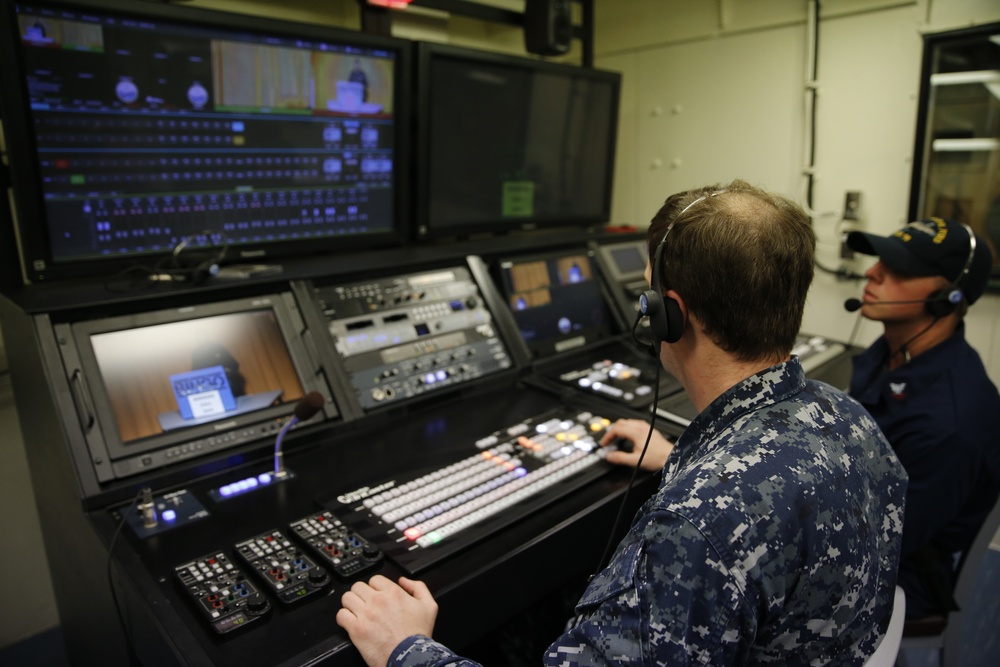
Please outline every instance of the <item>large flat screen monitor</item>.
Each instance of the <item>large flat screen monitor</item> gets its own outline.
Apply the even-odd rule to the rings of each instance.
[[[590,227],[606,222],[610,215],[621,75],[612,72],[489,53],[445,45],[421,43],[418,50],[418,147],[415,171],[418,237],[458,236],[555,227]]]
[[[26,278],[31,281],[106,273],[166,256],[183,241],[216,247],[228,242],[231,260],[261,259],[401,242],[408,234],[409,42],[355,32],[150,2],[3,0],[0,16],[0,98],[16,196],[17,228]]]
[[[87,436],[90,459],[103,462],[98,474],[102,481],[131,475],[256,442],[272,443],[283,422],[291,416],[298,401],[314,390],[324,396],[325,406],[318,422],[338,415],[329,388],[311,361],[299,333],[304,328],[283,295],[266,296],[79,322],[65,327],[59,334],[72,339],[76,357],[65,358],[79,418]]]

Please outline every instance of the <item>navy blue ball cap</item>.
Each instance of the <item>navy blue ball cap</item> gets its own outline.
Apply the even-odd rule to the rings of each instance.
[[[974,303],[984,292],[990,277],[993,261],[991,252],[985,240],[977,234],[975,253],[967,276],[961,280],[970,252],[970,234],[964,225],[947,219],[934,217],[911,222],[888,237],[858,231],[850,232],[846,239],[848,247],[860,253],[877,256],[889,269],[905,275],[920,276],[942,276],[953,283],[960,282],[959,286],[969,304]]]

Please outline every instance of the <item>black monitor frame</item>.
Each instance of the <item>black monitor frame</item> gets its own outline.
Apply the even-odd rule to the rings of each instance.
[[[621,75],[616,72],[556,63],[438,43],[421,42],[416,45],[416,114],[414,168],[415,231],[418,240],[424,240],[563,228],[589,229],[604,224],[610,219],[621,84]],[[433,103],[436,95],[433,84],[432,67],[436,61],[452,61],[471,67],[480,66],[538,75],[548,75],[586,83],[610,86],[610,101],[605,146],[596,148],[599,157],[578,162],[602,167],[599,208],[583,214],[561,213],[519,217],[485,216],[480,220],[447,221],[435,220],[432,191],[436,183],[462,178],[460,173],[448,174],[446,180],[435,172],[433,158],[436,140],[433,131]],[[476,161],[478,147],[470,143],[467,148],[469,161]]]
[[[306,49],[311,44],[339,44],[391,52],[395,61],[393,84],[393,130],[392,221],[369,232],[321,234],[289,239],[267,238],[229,244],[227,262],[267,262],[320,253],[331,253],[402,244],[410,238],[410,155],[411,45],[410,41],[336,28],[166,4],[117,0],[0,0],[0,109],[7,146],[14,197],[14,221],[18,238],[22,281],[34,283],[94,276],[107,276],[134,266],[151,266],[170,258],[172,248],[145,249],[125,255],[109,254],[93,257],[56,257],[42,193],[41,170],[37,160],[35,132],[26,83],[16,6],[64,10],[91,16],[119,15],[154,24],[158,22],[226,35],[262,35],[275,40],[301,41]],[[192,243],[189,250],[194,260],[197,249]],[[220,243],[210,247],[212,255],[218,252]],[[185,230],[188,237],[196,230]],[[348,115],[363,120],[364,116]]]
[[[633,241],[616,242],[601,244],[598,249],[606,263],[609,279],[617,283],[630,283],[641,280],[645,281],[645,269],[648,259],[646,241],[637,239]]]
[[[199,325],[199,320],[209,322],[232,316],[267,315],[269,333],[280,337],[288,356],[279,355],[277,340],[269,348],[276,357],[274,375],[269,372],[267,381],[273,383],[281,373],[293,375],[303,396],[315,390],[326,399],[321,413],[312,419],[317,422],[334,419],[340,416],[331,391],[302,338],[303,325],[290,293],[282,293],[132,314],[55,325],[56,335],[67,342],[62,351],[63,363],[72,398],[74,417],[67,415],[67,423],[80,422],[87,450],[78,460],[93,462],[95,477],[102,483],[124,478],[180,463],[218,455],[221,451],[249,444],[273,443],[279,429],[293,414],[298,396],[283,397],[279,404],[257,405],[251,411],[203,420],[171,430],[129,438],[122,434],[119,419],[129,419],[114,402],[105,377],[108,361],[103,369],[93,339],[105,334],[118,334],[135,342],[164,325],[178,325],[190,331]],[[149,384],[159,378],[147,377],[149,369],[138,368],[128,381],[134,386]],[[153,397],[153,389],[147,388],[137,401],[148,410],[161,403]],[[260,340],[252,339],[240,341],[241,349],[260,349]],[[178,350],[189,342],[185,338],[176,343]],[[150,359],[162,357],[151,352]]]

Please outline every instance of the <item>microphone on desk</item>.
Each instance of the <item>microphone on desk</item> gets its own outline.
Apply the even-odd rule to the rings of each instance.
[[[292,417],[281,430],[276,439],[274,458],[274,474],[277,479],[283,479],[288,476],[283,463],[282,441],[285,435],[295,424],[312,418],[325,404],[325,399],[320,393],[313,391],[305,395],[295,406]]]
[[[158,516],[152,495],[152,491],[150,487],[144,487],[141,491],[141,501],[138,506],[143,522],[143,526],[148,529],[155,528],[158,524]]]

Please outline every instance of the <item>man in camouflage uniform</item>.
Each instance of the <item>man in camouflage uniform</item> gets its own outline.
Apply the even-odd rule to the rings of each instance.
[[[789,358],[813,272],[814,235],[804,212],[789,201],[739,182],[672,196],[654,218],[649,229],[650,258],[659,258],[655,288],[673,301],[670,327],[681,327],[674,343],[656,343],[662,365],[680,380],[700,413],[674,446],[654,431],[641,467],[664,469],[659,490],[645,503],[607,566],[590,582],[563,634],[541,656],[545,665],[656,664],[758,665],[862,665],[883,637],[891,612],[902,524],[905,474],[882,435],[864,409],[840,391],[805,378],[797,358]],[[346,592],[337,619],[370,665],[457,665],[468,663],[429,638],[438,606],[423,583],[401,578],[398,584],[378,575]],[[648,425],[625,419],[611,426],[603,441],[621,436],[643,444]],[[614,452],[609,461],[636,465],[640,447],[631,453]]]

